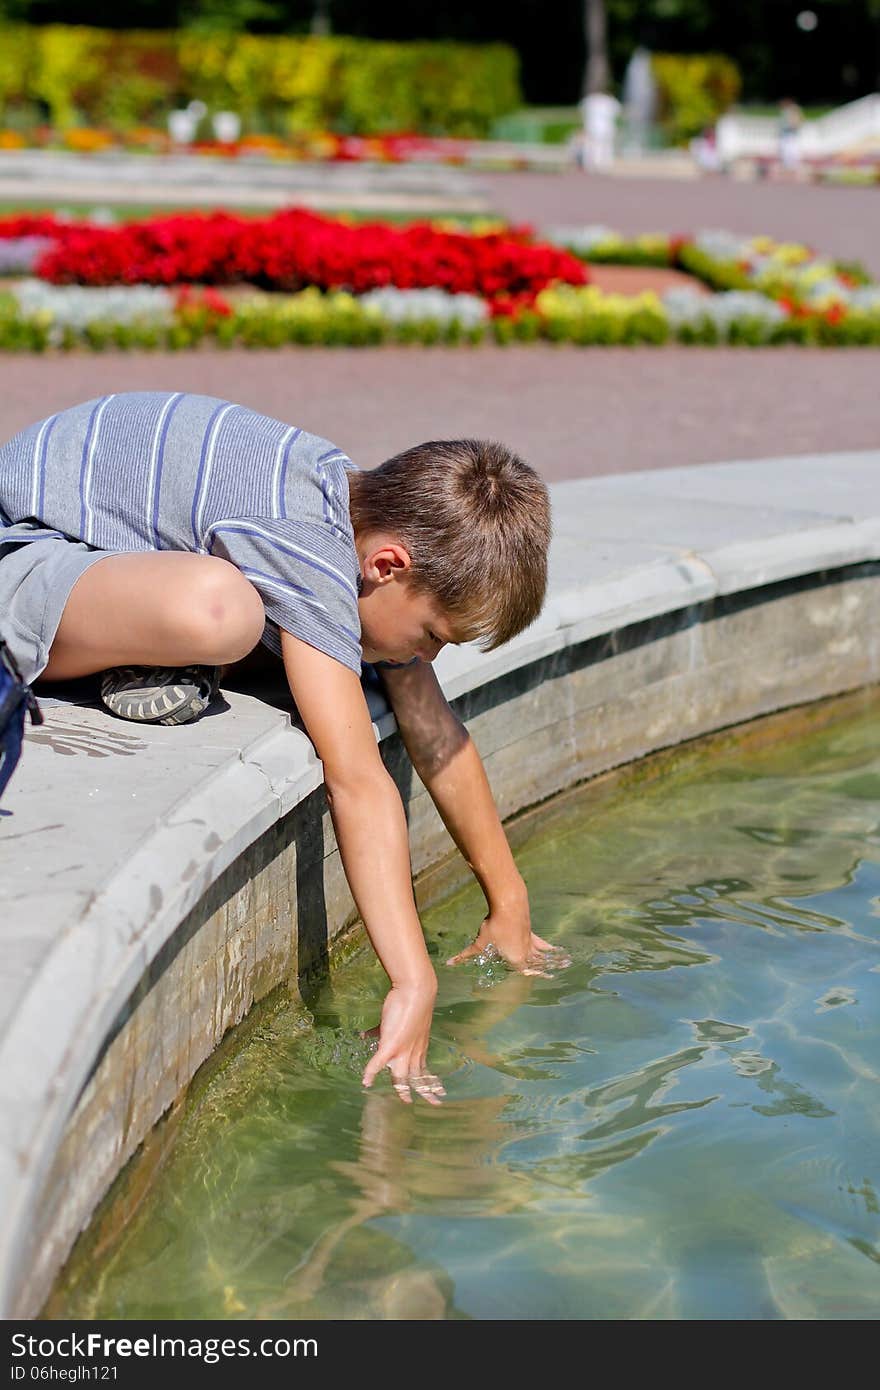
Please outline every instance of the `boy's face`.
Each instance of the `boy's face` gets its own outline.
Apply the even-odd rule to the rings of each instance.
[[[395,581],[361,596],[358,601],[361,621],[363,657],[368,663],[380,660],[406,663],[417,657],[424,661],[433,661],[446,642],[454,641],[452,625],[432,596],[424,593],[414,593],[405,581]]]
[[[406,664],[416,657],[432,662],[445,644],[457,641],[453,623],[431,594],[413,591],[410,581],[410,559],[404,548],[393,542],[361,552],[363,587],[358,603],[362,634],[363,660],[370,662],[382,660]]]

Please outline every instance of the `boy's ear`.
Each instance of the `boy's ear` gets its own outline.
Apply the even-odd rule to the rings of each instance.
[[[396,578],[402,578],[411,569],[412,563],[408,550],[400,543],[390,539],[386,539],[372,547],[364,558],[363,567],[364,580],[376,584],[381,584]]]

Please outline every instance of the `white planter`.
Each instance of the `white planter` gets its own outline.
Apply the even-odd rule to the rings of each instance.
[[[189,109],[178,109],[169,114],[167,123],[170,136],[175,145],[188,145],[194,141],[198,119]]]
[[[238,139],[241,132],[241,119],[237,113],[232,111],[219,111],[212,116],[212,126],[216,139],[220,142],[226,144],[234,144]]]

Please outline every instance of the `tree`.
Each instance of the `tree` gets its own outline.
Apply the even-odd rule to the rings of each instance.
[[[610,84],[610,68],[607,38],[607,21],[605,0],[584,0],[584,29],[587,46],[587,60],[583,88],[583,95],[606,92]]]
[[[283,27],[286,6],[279,0],[190,0],[178,5],[178,22],[193,28],[208,31],[273,30]]]

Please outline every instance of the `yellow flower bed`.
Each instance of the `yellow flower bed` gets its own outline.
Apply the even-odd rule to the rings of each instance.
[[[576,287],[559,284],[548,287],[537,295],[535,307],[544,320],[546,335],[552,339],[588,343],[616,344],[636,341],[663,342],[670,336],[668,319],[659,296],[651,290],[635,296],[605,293],[595,286]]]

